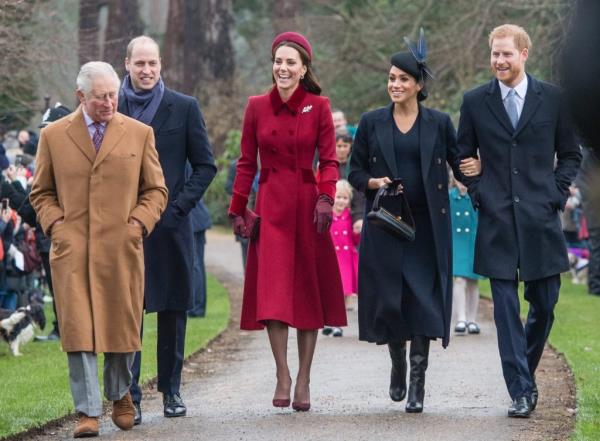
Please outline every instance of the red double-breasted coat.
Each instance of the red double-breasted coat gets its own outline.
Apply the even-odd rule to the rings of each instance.
[[[335,152],[335,138],[329,100],[306,91],[300,86],[285,104],[275,87],[268,94],[250,97],[245,112],[241,145],[241,156],[238,162],[230,213],[243,215],[260,158],[260,174],[256,210],[261,217],[260,231],[257,240],[251,241],[248,252],[241,322],[241,328],[249,330],[262,329],[268,320],[278,320],[298,329],[315,329],[325,326],[346,326],[346,318],[342,286],[337,265],[337,260],[329,232],[318,233],[313,218],[316,201],[319,193],[334,197],[338,168]],[[320,180],[317,184],[312,168],[316,149],[319,153]]]

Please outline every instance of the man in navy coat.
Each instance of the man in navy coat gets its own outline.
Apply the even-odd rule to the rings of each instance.
[[[476,243],[474,271],[490,278],[500,354],[504,378],[513,402],[508,411],[509,417],[527,417],[537,404],[538,393],[534,375],[554,320],[554,307],[558,299],[561,273],[569,268],[565,241],[561,228],[558,212],[564,208],[569,192],[569,186],[575,177],[581,160],[581,154],[563,104],[563,95],[556,86],[540,81],[525,73],[525,65],[532,42],[523,28],[513,25],[502,25],[493,30],[489,37],[491,68],[496,78],[490,82],[466,93],[462,104],[458,135],[459,158],[468,158],[479,153],[482,169],[480,176],[465,170],[460,178],[468,187],[474,206],[480,211]],[[529,311],[525,328],[520,320],[517,290],[520,278],[525,284],[525,298],[529,303]]]
[[[157,312],[157,364],[158,376],[157,389],[163,393],[164,417],[185,416],[186,408],[180,396],[180,383],[183,364],[187,311],[192,305],[194,252],[192,224],[189,213],[195,207],[216,174],[216,169],[203,118],[196,99],[168,89],[164,85],[160,76],[161,66],[158,44],[149,37],[141,36],[133,39],[128,45],[125,64],[128,74],[124,79],[119,102],[119,111],[153,127],[160,161],[169,193],[169,203],[153,233],[144,243],[145,265],[145,312]],[[141,422],[141,392],[138,384],[139,378],[141,354],[137,353],[133,369],[134,376],[131,393],[136,409],[136,425]],[[191,173],[185,171],[188,163],[191,167]]]

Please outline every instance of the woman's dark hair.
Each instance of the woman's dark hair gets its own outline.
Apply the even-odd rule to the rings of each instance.
[[[346,143],[352,144],[353,142],[353,138],[351,135],[347,134],[339,134],[337,135],[336,136],[336,142],[340,141],[340,140]]]
[[[310,57],[304,48],[294,42],[284,41],[276,47],[273,52],[272,62],[274,62],[274,57],[276,50],[283,46],[287,46],[295,49],[299,52],[302,63],[308,68],[304,76],[300,81],[305,90],[316,95],[320,95],[322,90],[312,69]],[[274,76],[272,76],[273,85],[276,83]]]

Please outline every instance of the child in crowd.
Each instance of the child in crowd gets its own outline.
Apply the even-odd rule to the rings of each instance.
[[[452,215],[453,265],[454,286],[453,291],[453,314],[456,320],[455,333],[460,334],[467,332],[471,334],[480,334],[480,329],[476,321],[479,301],[479,293],[478,280],[483,278],[473,272],[475,240],[477,228],[477,213],[473,207],[466,187],[454,179],[454,186],[450,190],[450,208]]]
[[[358,278],[358,254],[356,249],[359,239],[359,235],[353,232],[352,220],[350,210],[350,206],[353,194],[352,188],[348,181],[341,179],[336,184],[336,190],[335,199],[333,207],[333,219],[330,232],[336,252],[346,303],[347,309],[351,309],[355,303],[357,290]],[[343,336],[342,328],[331,328],[327,327],[323,329],[323,334],[326,335],[332,334],[334,337]]]

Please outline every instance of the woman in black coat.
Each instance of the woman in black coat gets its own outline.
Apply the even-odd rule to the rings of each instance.
[[[447,162],[454,167],[456,152],[455,130],[448,115],[418,104],[427,97],[425,82],[430,76],[423,57],[414,48],[412,52],[397,53],[392,56],[388,80],[388,90],[392,105],[363,114],[354,139],[349,178],[352,185],[366,195],[366,212],[370,211],[377,189],[392,182],[392,178],[401,178],[404,194],[411,208],[416,226],[415,242],[404,242],[365,220],[362,232],[359,262],[359,340],[388,345],[392,361],[390,396],[394,401],[402,401],[406,395],[406,341],[410,339],[410,383],[406,408],[406,412],[422,412],[423,406],[425,371],[427,367],[430,340],[441,338],[444,348],[448,343],[452,301],[451,222],[449,211]]]

